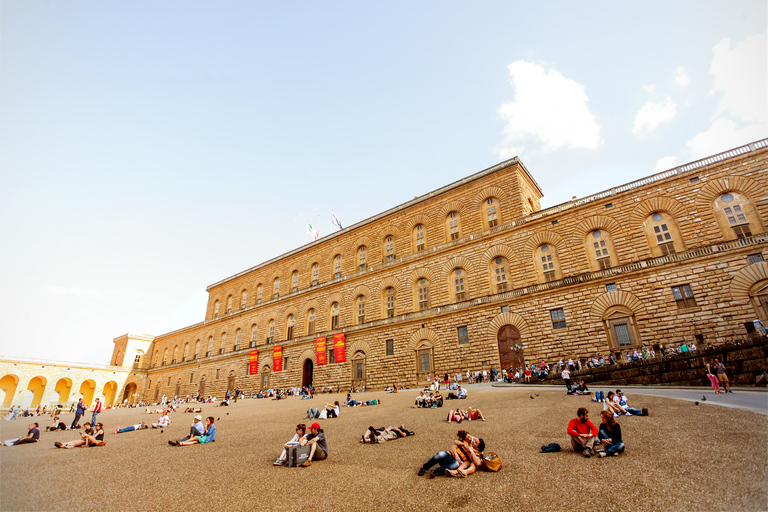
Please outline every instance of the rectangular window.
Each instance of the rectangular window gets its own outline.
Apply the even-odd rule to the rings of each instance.
[[[285,339],[289,340],[293,339],[293,326],[289,326],[287,332],[287,338]]]
[[[418,352],[418,369],[420,373],[430,373],[431,371],[430,350],[422,350]]]
[[[315,322],[313,321],[309,321],[308,323],[307,334],[310,335],[314,334],[315,330]]]
[[[672,287],[673,296],[674,296],[678,309],[684,309],[691,308],[696,306],[696,304],[690,285],[684,284],[685,285],[676,286]]]
[[[507,313],[509,310],[509,306],[501,306],[500,310],[502,314],[503,313]]]
[[[627,323],[617,324],[613,325],[619,346],[623,347],[632,345],[632,341],[629,332]]]
[[[461,326],[457,328],[458,338],[458,344],[468,344],[468,330],[467,326]]]
[[[550,314],[553,327],[553,329],[561,329],[566,328],[566,324],[563,307],[558,309],[550,310]]]
[[[339,324],[338,321],[338,315],[334,315],[331,319],[331,329],[338,329]]]
[[[748,255],[748,260],[750,264],[764,261],[764,259],[762,253],[758,253],[756,254]]]
[[[354,379],[357,380],[362,380],[364,375],[364,363],[362,362],[356,361],[354,367],[355,365],[355,374]]]
[[[190,384],[193,383],[194,377],[194,373],[191,373],[190,376]]]
[[[288,356],[285,356],[283,359],[283,365],[282,370],[287,370],[288,368],[288,363],[289,359]]]
[[[611,268],[610,258],[602,258],[597,260],[598,263],[601,270],[605,270]]]
[[[617,285],[614,283],[608,283],[610,284],[606,284],[606,291],[616,291],[617,289]]]
[[[390,356],[394,355],[394,340],[392,339],[388,339],[390,340],[386,340],[386,356]]]
[[[335,352],[333,348],[332,348],[328,350],[328,352],[327,359],[328,363],[335,363]]]
[[[460,293],[456,293],[456,300],[457,302],[464,301],[465,299],[465,293],[463,292],[458,292]]]
[[[220,371],[218,368],[216,371],[216,379],[218,380],[220,375]]]
[[[555,271],[547,271],[545,272],[544,273],[545,281],[547,282],[551,282],[556,280]]]
[[[737,226],[732,227],[737,239],[741,239],[752,236],[748,223],[743,225]]]
[[[661,250],[663,255],[667,255],[676,253],[673,243],[668,243],[658,244]]]

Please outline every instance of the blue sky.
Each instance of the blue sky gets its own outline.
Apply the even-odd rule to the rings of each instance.
[[[66,2],[4,0],[0,2],[0,215],[0,355],[107,363],[113,338],[127,332],[157,335],[204,319],[207,285],[307,243],[306,221],[316,224],[321,236],[329,233],[331,208],[346,226],[518,154],[544,191],[543,206],[551,206],[768,136],[767,6],[765,1],[565,2],[215,2]]]

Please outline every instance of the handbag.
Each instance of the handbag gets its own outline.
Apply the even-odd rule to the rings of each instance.
[[[323,409],[320,414],[319,417],[319,419],[327,419],[328,411],[325,409]]]
[[[500,458],[497,454],[493,452],[489,452],[484,458],[484,464],[485,468],[489,471],[496,472],[501,469],[502,465]]]

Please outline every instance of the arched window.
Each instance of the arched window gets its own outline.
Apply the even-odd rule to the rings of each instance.
[[[239,327],[236,331],[236,337],[234,349],[235,351],[239,350],[240,346],[241,338],[241,330]]]
[[[298,271],[294,271],[292,274],[291,283],[292,288],[292,292],[296,292],[298,289]]]
[[[194,354],[195,360],[198,356],[199,358],[200,349],[200,345],[201,343],[199,339],[197,341],[196,339],[195,352],[195,356]]]
[[[219,312],[219,301],[217,298],[214,303],[214,318],[216,318],[218,316]]]
[[[241,309],[245,309],[247,302],[247,290],[243,289],[241,293]]]
[[[685,251],[685,247],[680,232],[674,219],[670,214],[665,211],[658,211],[651,214],[645,221],[645,230],[651,252],[654,257]]]
[[[361,324],[365,323],[365,296],[361,295],[356,299],[357,315],[357,324]]]
[[[294,319],[294,314],[293,316],[292,314],[288,316],[286,326],[286,340],[290,340],[293,339]]]
[[[587,234],[585,244],[590,266],[593,271],[608,269],[618,264],[618,260],[610,233],[605,230],[601,229],[592,231]]]
[[[319,265],[318,263],[314,263],[311,268],[311,282],[312,286],[316,286],[319,282]]]
[[[338,302],[334,302],[331,306],[330,316],[331,314],[330,322],[331,330],[339,329],[339,306]]]
[[[365,270],[366,266],[366,247],[363,245],[358,248],[357,252],[358,268],[360,271]]]
[[[307,317],[307,335],[311,335],[315,333],[315,310],[311,308],[308,312]]]
[[[500,224],[501,222],[501,217],[500,204],[497,198],[489,197],[484,202],[482,208],[482,216],[483,224],[485,229],[491,228]]]
[[[421,224],[417,224],[413,229],[413,240],[414,248],[415,252],[422,251],[426,248],[425,242],[426,228]]]
[[[279,277],[276,277],[273,282],[273,299],[277,299],[279,296],[279,287],[280,281]]]
[[[534,256],[540,283],[549,282],[562,278],[556,247],[548,244],[542,244],[534,252]]]
[[[393,318],[395,315],[395,292],[393,287],[387,287],[384,293],[384,298],[386,313],[386,318]]]
[[[466,273],[462,268],[457,268],[451,273],[450,282],[450,287],[454,302],[460,302],[468,299],[466,277]]]
[[[429,308],[429,283],[426,279],[422,278],[417,281],[416,286],[416,293],[418,300],[418,310],[424,310]]]
[[[210,336],[208,342],[208,350],[206,354],[206,357],[211,356],[213,351],[213,340],[214,340],[213,336]]]
[[[221,342],[219,352],[221,354],[223,354],[225,351],[227,336],[226,332],[224,332],[223,334],[222,332]]]
[[[455,240],[460,238],[460,217],[458,212],[453,211],[448,214],[446,221],[446,231],[448,235],[448,240]]]
[[[508,286],[507,275],[508,263],[504,257],[497,257],[493,260],[492,267],[492,279],[495,293],[500,293],[506,291]]]
[[[396,256],[395,253],[394,237],[390,235],[390,236],[385,237],[384,242],[384,262],[390,262],[394,260]]]
[[[171,362],[171,364],[175,364],[178,360],[178,345],[176,345],[175,347],[174,345],[173,356]]]
[[[272,343],[274,339],[275,324],[274,320],[270,320],[268,328],[268,334],[267,343]]]
[[[342,259],[341,255],[338,254],[334,256],[333,264],[334,274],[334,278],[340,278],[341,276],[341,265]]]
[[[161,366],[165,366],[167,362],[168,353],[168,349],[166,348],[165,347],[163,355],[162,362]]]
[[[257,324],[253,324],[252,326],[251,341],[256,341],[257,339],[258,332],[258,328]]]
[[[233,302],[233,298],[232,295],[229,295],[227,299],[227,314],[230,314],[232,311]]]
[[[183,361],[187,361],[188,357],[189,348],[189,344],[188,342],[184,344]]]
[[[260,283],[257,287],[257,298],[256,303],[257,305],[261,304],[262,300],[263,291],[263,287]]]
[[[748,197],[736,191],[730,191],[720,196],[715,200],[714,207],[715,216],[719,226],[725,238],[729,240],[751,237],[753,233],[760,233],[764,232],[761,220],[754,206]]]

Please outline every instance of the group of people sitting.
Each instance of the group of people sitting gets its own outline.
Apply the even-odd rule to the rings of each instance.
[[[414,408],[435,408],[443,406],[443,398],[439,391],[430,392],[427,396],[426,391],[421,391],[419,395],[415,398]]]
[[[104,439],[105,435],[103,423],[99,422],[93,425],[87,421],[84,425],[84,432],[79,432],[80,440],[69,441],[65,443],[59,442],[55,442],[54,445],[58,448],[69,449],[79,447],[84,447],[103,446],[107,443]]]
[[[317,461],[326,459],[328,454],[328,446],[323,429],[321,429],[319,424],[315,422],[310,427],[310,433],[306,433],[306,424],[297,424],[295,433],[291,440],[286,443],[280,455],[273,464],[276,466],[281,466],[287,463],[288,450],[298,446],[310,446],[310,451],[307,460],[301,464],[302,468],[310,466],[313,460]]]
[[[604,395],[603,391],[596,391],[591,401],[602,402],[604,407],[604,411],[612,413],[614,417],[626,415],[648,416],[648,410],[645,406],[642,410],[634,408],[628,406],[627,398],[620,389],[617,389],[615,394],[613,391],[609,391],[607,395]]]
[[[613,414],[607,409],[601,412],[601,425],[599,429],[589,421],[589,411],[585,408],[578,408],[577,417],[570,421],[567,428],[567,432],[570,437],[572,448],[577,452],[581,451],[586,458],[596,455],[601,457],[616,456],[624,452],[625,448],[622,437],[620,425],[616,421]]]
[[[360,442],[364,444],[376,444],[396,439],[415,435],[414,431],[407,430],[402,423],[399,427],[392,427],[394,426],[376,428],[369,426],[365,433],[362,436]]]
[[[465,419],[468,421],[476,420],[479,419],[483,421],[486,421],[482,413],[479,409],[474,409],[470,407],[465,411],[458,409],[449,411],[447,420],[450,424],[450,422],[455,421],[458,423]]]

